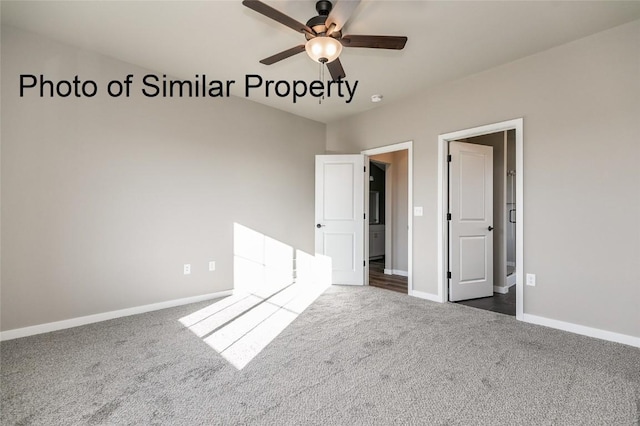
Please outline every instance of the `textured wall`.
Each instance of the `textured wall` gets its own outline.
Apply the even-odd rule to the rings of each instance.
[[[75,75],[96,80],[103,88],[107,81],[132,73],[140,77],[149,71],[99,55],[69,47],[29,33],[2,26],[2,330],[6,330],[229,289],[233,286],[233,227],[234,221],[301,250],[313,253],[314,155],[324,153],[325,125],[238,98],[193,100],[134,97],[121,100],[104,95],[86,99],[42,99],[30,92],[23,98],[19,97],[19,73],[44,74],[48,77],[72,79]],[[192,264],[192,275],[182,275],[185,262]],[[208,260],[216,260],[217,271],[208,272]]]
[[[417,94],[413,98],[381,107],[351,118],[330,124],[327,129],[327,151],[354,152],[409,140],[414,140],[414,205],[424,206],[424,216],[414,218],[414,289],[437,295],[437,137],[441,134],[520,117],[524,117],[524,171],[524,209],[524,270],[537,275],[537,287],[525,287],[525,313],[640,337],[640,267],[640,169],[637,165],[640,158],[640,55],[640,20]]]

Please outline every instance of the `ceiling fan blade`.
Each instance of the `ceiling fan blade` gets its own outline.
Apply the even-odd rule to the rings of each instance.
[[[299,45],[276,54],[261,60],[259,62],[266,65],[270,65],[282,60],[299,53],[305,51],[305,45]]]
[[[315,36],[314,32],[311,28],[304,24],[303,24],[266,4],[258,0],[243,0],[241,4],[259,13],[280,23],[293,29],[298,32],[308,33]]]
[[[337,79],[345,78],[346,76],[345,72],[342,66],[339,58],[336,58],[334,61],[327,63],[327,67],[334,81],[339,80]]]
[[[344,26],[358,6],[361,0],[339,0],[333,7],[325,23],[328,30],[326,35],[330,35],[334,31],[340,31]]]
[[[345,35],[340,40],[344,47],[350,47],[369,48],[403,50],[407,41],[407,37],[401,36],[384,36],[362,35]]]

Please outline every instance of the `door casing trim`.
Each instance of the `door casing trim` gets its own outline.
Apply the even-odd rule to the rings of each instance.
[[[510,120],[438,135],[438,204],[437,208],[438,264],[437,272],[438,292],[438,301],[445,304],[448,300],[448,280],[447,275],[448,253],[448,232],[446,216],[448,212],[448,166],[447,162],[448,144],[451,141],[510,130],[515,130],[516,160],[516,276],[516,319],[524,321],[524,297],[523,281],[524,274],[523,235],[523,215],[524,209],[523,198],[523,177],[524,173],[523,160],[523,117]]]

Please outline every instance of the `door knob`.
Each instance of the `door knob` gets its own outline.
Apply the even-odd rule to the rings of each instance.
[[[488,231],[492,231],[494,228],[495,227],[489,226],[488,229]]]
[[[326,226],[322,224],[317,224],[316,227],[319,228]]]

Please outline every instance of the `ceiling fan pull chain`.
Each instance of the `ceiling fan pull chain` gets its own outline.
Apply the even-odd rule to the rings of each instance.
[[[319,62],[319,80],[323,82],[324,82],[324,64],[321,62]],[[320,98],[319,96],[319,105],[323,104],[322,103],[322,99],[324,99],[324,92],[323,94]]]

